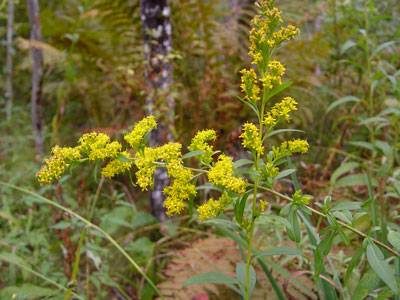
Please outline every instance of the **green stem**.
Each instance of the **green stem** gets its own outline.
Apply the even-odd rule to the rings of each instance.
[[[252,211],[251,222],[249,232],[248,245],[248,249],[246,265],[246,277],[245,296],[245,300],[248,300],[250,296],[249,293],[249,285],[250,269],[251,263],[252,243],[254,230],[254,226],[256,217],[256,205],[257,191],[259,179],[259,177],[257,177],[255,181],[254,188],[253,200]],[[258,166],[259,155],[257,155],[257,159],[256,161]]]

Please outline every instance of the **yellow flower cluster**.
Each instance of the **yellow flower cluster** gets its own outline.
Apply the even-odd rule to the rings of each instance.
[[[124,136],[124,139],[128,142],[131,147],[137,150],[139,150],[140,146],[141,146],[142,140],[146,134],[150,132],[153,129],[157,127],[157,124],[155,120],[153,115],[151,115],[147,117],[138,122],[130,133]]]
[[[224,192],[217,201],[212,199],[213,198],[210,199],[205,203],[197,208],[197,209],[199,213],[199,219],[203,221],[210,218],[218,216],[218,215],[232,203],[232,198],[230,198],[227,192]]]
[[[249,101],[251,102],[255,102],[260,100],[259,93],[260,93],[260,89],[258,85],[257,76],[254,70],[252,69],[246,70],[248,69],[243,69],[240,74],[243,74],[241,78],[241,84],[240,86],[245,95],[244,99]]]
[[[259,130],[254,123],[245,123],[243,127],[243,133],[238,137],[242,138],[242,145],[247,148],[258,153],[263,154],[264,148],[260,139],[260,135]]]
[[[63,147],[55,146],[52,150],[52,156],[48,159],[44,160],[45,164],[36,175],[40,184],[50,184],[52,181],[60,179],[61,175],[64,173],[65,169],[69,167],[72,163],[80,159],[81,159],[81,155],[79,147],[73,148],[67,147]]]
[[[310,197],[302,195],[301,194],[301,190],[297,190],[293,195],[292,197],[295,204],[302,205],[308,205],[310,200]]]
[[[221,186],[227,189],[236,193],[241,194],[245,192],[245,187],[246,183],[243,179],[237,178],[232,175],[233,171],[233,165],[232,158],[225,155],[221,154],[213,168],[211,168],[208,174],[208,178],[211,183]]]
[[[271,110],[265,115],[263,122],[266,126],[272,126],[276,125],[279,121],[283,119],[289,122],[290,118],[289,113],[294,110],[297,110],[297,103],[293,98],[289,97],[284,97],[281,102],[275,104]]]
[[[273,147],[274,156],[276,159],[291,155],[291,154],[296,153],[307,153],[309,146],[308,142],[306,140],[296,139],[295,140],[287,142],[287,141],[283,142],[279,148],[275,147]]]
[[[261,212],[265,210],[266,206],[270,203],[268,201],[260,200],[260,210]]]
[[[265,73],[263,78],[260,79],[264,87],[271,89],[276,85],[280,85],[282,83],[281,78],[284,74],[285,68],[279,61],[275,60],[270,62],[269,61],[268,67],[270,71]]]
[[[309,146],[308,142],[306,140],[296,139],[292,141],[290,141],[288,142],[290,151],[293,153],[301,153],[303,154],[308,152]]]
[[[143,191],[146,191],[148,187],[152,188],[153,186],[154,173],[156,169],[156,163],[160,160],[164,161],[165,163],[169,163],[170,161],[181,157],[181,144],[177,143],[169,143],[162,146],[153,148],[149,147],[144,148],[143,152],[136,152],[134,162],[138,170],[136,173],[137,180],[137,184],[141,187]]]
[[[111,178],[126,171],[130,169],[133,163],[134,162],[128,161],[130,162],[125,162],[118,159],[112,159],[106,166],[102,168],[101,173],[101,177]],[[129,159],[130,157],[129,153],[126,151],[119,153]]]
[[[163,193],[168,195],[164,202],[164,206],[167,210],[166,214],[170,216],[174,214],[180,214],[185,207],[184,200],[188,200],[192,196],[196,195],[195,185],[189,182],[193,176],[192,172],[184,167],[180,158],[171,160],[167,167],[167,171],[168,175],[174,179],[172,185],[166,187],[163,191]]]
[[[265,73],[267,67],[267,63],[271,52],[272,52],[271,48],[278,47],[283,41],[292,39],[295,35],[300,33],[299,29],[291,25],[287,27],[281,27],[279,31],[275,32],[277,25],[282,22],[281,13],[274,5],[274,1],[260,1],[256,4],[259,10],[259,14],[255,16],[251,22],[253,27],[250,32],[250,49],[249,56],[253,59],[252,63],[258,66],[261,74]],[[265,74],[265,77],[272,76],[271,74]]]
[[[80,146],[81,151],[88,155],[88,159],[91,161],[99,160],[103,160],[107,158],[115,158],[121,150],[122,146],[120,143],[115,141],[110,143],[110,137],[103,133],[91,132],[93,133],[88,133],[83,135],[78,141],[81,145]]]
[[[273,178],[279,174],[279,168],[273,166],[273,163],[269,162],[268,161],[265,165],[266,174],[265,174],[267,178]]]
[[[212,218],[218,215],[221,211],[221,206],[220,202],[215,200],[212,198],[205,203],[197,208],[197,209],[199,213],[199,219],[203,221],[207,219]]]
[[[198,156],[199,159],[203,160],[205,164],[210,164],[212,160],[213,146],[209,145],[206,141],[213,141],[217,138],[215,130],[210,129],[208,130],[202,130],[198,132],[192,140],[190,146],[187,148],[191,151],[202,151],[206,153],[206,154]]]
[[[279,31],[275,32],[274,33],[272,37],[275,42],[275,44],[279,44],[286,40],[288,40],[293,39],[295,35],[300,34],[300,29],[292,25],[287,26],[289,27],[281,27],[281,29]]]
[[[183,201],[188,199],[192,195],[196,195],[195,185],[189,182],[193,176],[192,172],[183,166],[181,156],[181,151],[182,145],[178,143],[169,143],[162,146],[153,148],[145,147],[142,153],[137,151],[134,162],[138,169],[136,173],[137,183],[143,190],[154,187],[153,186],[154,173],[157,167],[156,163],[162,161],[166,164],[168,176],[174,179],[172,185],[165,187],[163,191],[164,194],[168,195],[164,202],[164,206],[167,210],[166,214],[170,216],[175,213],[178,214],[182,211],[185,206]]]

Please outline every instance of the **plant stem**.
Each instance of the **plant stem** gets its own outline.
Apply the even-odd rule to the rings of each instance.
[[[250,295],[249,294],[249,287],[250,267],[251,263],[252,243],[254,230],[254,226],[256,217],[256,201],[258,185],[259,181],[259,177],[256,177],[255,183],[254,185],[254,189],[252,209],[251,223],[250,225],[248,243],[248,249],[246,265],[246,277],[245,296],[245,300],[249,300]],[[258,164],[259,156],[257,156],[257,160],[256,161],[258,166]]]

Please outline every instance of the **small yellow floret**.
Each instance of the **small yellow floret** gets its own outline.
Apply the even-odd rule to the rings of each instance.
[[[243,133],[238,137],[242,138],[242,145],[247,148],[258,153],[263,154],[264,148],[264,147],[261,142],[260,137],[259,129],[252,123],[245,123],[243,127]]]
[[[208,174],[208,178],[211,183],[221,186],[227,189],[236,193],[241,194],[245,192],[245,182],[243,179],[237,178],[232,175],[233,171],[233,165],[232,158],[222,154],[218,157],[218,161],[213,168],[211,168]]]
[[[199,159],[203,160],[206,164],[210,164],[212,160],[213,146],[209,145],[206,141],[213,141],[217,138],[215,130],[210,129],[208,130],[204,130],[198,131],[194,138],[193,138],[189,147],[187,148],[191,151],[202,151],[206,153],[206,154],[198,156]]]
[[[197,209],[199,213],[199,219],[203,221],[207,219],[212,218],[216,216],[220,213],[221,208],[221,204],[217,201],[211,198],[205,203],[197,208]]]
[[[134,162],[125,162],[118,159],[112,159],[106,166],[102,168],[101,172],[101,176],[104,177],[111,178],[126,171],[130,169],[133,163]],[[125,156],[125,157],[129,159],[130,157],[129,153],[125,151],[124,151],[120,153]]]
[[[193,176],[192,172],[184,167],[180,158],[171,161],[167,166],[167,174],[174,179],[172,185],[166,187],[163,191],[163,193],[168,195],[164,202],[164,205],[167,209],[166,215],[171,216],[174,214],[180,214],[185,206],[184,201],[189,199],[190,197],[196,195],[195,185],[190,182],[190,181]]]
[[[252,69],[246,70],[248,69],[244,69],[240,72],[243,74],[241,78],[241,88],[245,95],[244,99],[251,101],[256,101],[260,100],[259,93],[260,93],[260,89],[257,84],[257,76],[254,70]]]
[[[260,200],[260,208],[261,212],[264,211],[266,207],[269,203],[268,201]]]
[[[81,158],[80,147],[71,148],[69,147],[63,147],[55,146],[52,150],[52,156],[48,159],[44,160],[45,164],[36,175],[40,184],[49,184],[55,180],[61,179],[61,176],[65,171],[73,162],[77,161]]]
[[[290,119],[289,113],[292,111],[297,110],[297,102],[291,97],[284,97],[281,102],[275,104],[273,108],[271,109],[270,114],[272,117],[285,119],[287,121],[291,120]]]
[[[301,194],[301,190],[297,190],[293,195],[292,197],[295,204],[304,205],[308,205],[310,200],[310,197],[302,195]]]
[[[128,142],[131,147],[137,150],[139,150],[140,146],[145,135],[153,129],[157,127],[157,124],[155,120],[153,115],[151,115],[147,117],[138,122],[130,133],[124,136],[124,139]]]

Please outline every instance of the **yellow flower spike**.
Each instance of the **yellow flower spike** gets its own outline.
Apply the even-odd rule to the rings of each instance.
[[[237,178],[232,175],[233,171],[233,165],[232,158],[225,155],[221,154],[218,159],[217,163],[210,170],[208,173],[208,178],[211,183],[221,186],[229,190],[242,195],[245,191],[245,187],[246,183],[243,179]]]
[[[243,74],[241,78],[241,88],[245,95],[244,99],[250,101],[259,101],[260,99],[259,95],[260,91],[260,89],[257,84],[257,76],[254,70],[253,69],[247,70],[248,69],[244,69],[239,73]]]
[[[275,60],[269,62],[268,66],[271,70],[271,73],[274,74],[281,76],[283,76],[285,72],[285,68],[284,67],[279,61]]]
[[[171,160],[167,167],[167,174],[174,179],[172,185],[166,187],[163,191],[164,194],[168,195],[164,203],[164,205],[167,209],[166,215],[171,216],[174,214],[180,214],[185,206],[184,201],[189,199],[190,197],[196,195],[195,185],[189,182],[193,176],[193,173],[189,170],[184,167],[180,158],[178,159]]]
[[[279,169],[278,167],[274,167],[272,163],[268,162],[268,164],[267,162],[265,166],[266,172],[266,176],[269,178],[273,178],[279,174]]]
[[[297,103],[293,98],[289,97],[284,97],[281,102],[275,104],[273,108],[271,109],[270,114],[272,117],[285,119],[287,121],[291,120],[290,119],[289,113],[292,111],[297,110]]]
[[[288,142],[288,146],[291,152],[294,153],[303,153],[301,154],[307,153],[310,146],[306,140],[296,139],[292,141],[290,141]]]
[[[272,116],[270,112],[268,112],[265,116],[263,122],[263,124],[267,126],[268,127],[272,127],[277,124],[277,120]]]
[[[147,191],[147,188],[153,186],[153,178],[156,167],[154,163],[159,159],[159,148],[144,147],[143,153],[136,152],[135,156],[134,163],[139,170],[135,173],[137,180],[137,184],[141,187],[143,191]]]
[[[132,131],[128,134],[124,136],[124,138],[133,149],[139,150],[139,148],[145,135],[153,129],[157,128],[157,124],[155,120],[153,115],[151,115],[147,117],[136,123]]]
[[[269,203],[268,201],[260,200],[260,211],[262,212],[264,211],[266,207]]]
[[[310,200],[310,197],[306,196],[301,194],[302,191],[301,190],[297,190],[293,195],[292,197],[295,204],[302,205],[308,205]]]
[[[221,208],[221,204],[217,201],[212,198],[205,203],[197,208],[197,209],[199,213],[199,219],[203,221],[207,219],[212,218],[216,216],[220,213]]]
[[[71,148],[69,147],[63,147],[55,146],[52,150],[52,156],[48,159],[44,160],[45,164],[36,175],[41,185],[45,184],[49,184],[56,180],[60,179],[62,175],[65,171],[72,163],[81,159],[80,147]]]
[[[117,159],[112,159],[106,166],[102,168],[101,173],[101,177],[111,178],[126,171],[130,169],[133,163],[134,162],[124,162]],[[128,158],[130,158],[130,154],[126,151],[122,151],[124,152],[119,152],[123,155]]]
[[[245,123],[243,127],[243,133],[238,137],[242,138],[242,145],[247,148],[258,153],[263,154],[264,148],[260,140],[260,136],[259,129],[252,123]]]
[[[206,153],[206,154],[197,157],[202,160],[207,164],[210,164],[212,160],[213,146],[207,144],[207,141],[213,141],[215,140],[217,136],[215,130],[210,129],[208,130],[204,130],[198,131],[192,140],[190,146],[187,148],[191,151],[202,151]]]
[[[155,151],[158,151],[158,159],[160,159],[166,163],[168,163],[171,161],[181,157],[182,156],[181,152],[182,146],[180,143],[174,143],[170,142],[160,147]]]
[[[307,153],[310,146],[306,140],[299,139],[295,139],[295,140],[287,142],[287,141],[283,142],[280,147],[272,147],[272,149],[274,153],[274,157],[276,158],[280,158],[291,155],[294,153],[303,153],[301,154]]]

